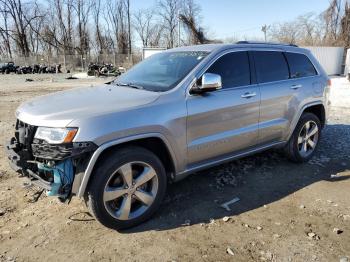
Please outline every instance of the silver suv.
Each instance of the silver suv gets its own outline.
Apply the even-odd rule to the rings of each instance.
[[[73,89],[32,99],[19,107],[16,112],[17,119],[15,134],[6,147],[10,163],[14,170],[30,179],[31,183],[46,190],[48,196],[56,196],[62,201],[67,201],[74,195],[85,199],[92,213],[99,222],[108,227],[118,229],[134,226],[148,219],[159,207],[166,192],[167,184],[202,169],[271,148],[283,148],[292,161],[305,162],[311,158],[317,147],[326,119],[330,81],[323,69],[309,51],[292,45],[241,42],[231,45],[204,45],[176,48],[154,55],[140,63],[111,83],[95,87]]]

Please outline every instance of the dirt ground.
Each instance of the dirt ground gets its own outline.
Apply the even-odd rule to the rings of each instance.
[[[31,97],[77,86],[88,86],[108,81],[107,79],[65,80],[66,75],[52,76],[14,76],[0,75],[0,261],[343,261],[350,261],[350,84],[343,78],[333,79],[332,94],[332,104],[330,120],[323,132],[321,144],[314,158],[306,164],[298,165],[289,162],[277,152],[271,151],[230,163],[193,175],[182,181],[169,187],[169,191],[161,209],[152,220],[128,231],[118,232],[104,228],[89,215],[83,201],[74,198],[69,205],[60,203],[54,198],[50,198],[43,195],[35,202],[36,189],[23,187],[24,178],[18,178],[8,166],[4,151],[4,141],[12,136],[15,119],[14,114],[15,108],[22,102]],[[232,211],[226,210],[219,205],[236,197],[241,200],[230,206]],[[25,78],[32,78],[34,82],[25,82]]]

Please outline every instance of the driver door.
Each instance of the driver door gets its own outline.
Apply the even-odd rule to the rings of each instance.
[[[252,79],[250,69],[251,67],[248,52],[244,51],[236,51],[225,54],[218,59],[207,69],[206,73],[212,73],[220,75],[222,79],[222,89],[197,95],[189,95],[187,99],[187,108],[188,112],[187,125],[188,165],[199,163],[205,160],[221,158],[251,147],[257,144],[258,139],[259,119],[260,93],[259,88]]]

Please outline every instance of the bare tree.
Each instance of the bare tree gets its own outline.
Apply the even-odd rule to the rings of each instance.
[[[209,43],[212,42],[205,37],[203,28],[199,26],[200,15],[199,17],[199,15],[201,10],[199,5],[198,5],[193,1],[195,0],[183,0],[181,9],[180,18],[183,23],[184,24],[188,34],[188,39],[187,43],[190,44],[202,44]]]
[[[284,23],[281,23],[273,25],[272,26],[270,30],[270,39],[272,39],[275,41],[286,43],[294,44],[298,44],[297,43],[299,32],[298,28],[296,26],[295,22],[288,22]]]
[[[5,28],[0,29],[6,40],[6,44],[9,44],[9,38],[11,37],[15,42],[18,49],[23,56],[29,56],[30,52],[28,37],[28,30],[32,21],[38,18],[38,15],[31,12],[29,3],[25,4],[20,0],[0,0],[1,8],[1,12],[6,20],[5,23]],[[9,24],[9,18],[11,18],[13,25],[11,30]]]
[[[341,5],[342,1],[340,0],[331,0],[330,5],[323,14],[323,19],[324,17],[326,31],[325,34],[326,40],[327,40],[331,43],[335,43],[337,42],[339,33],[341,20],[341,13],[342,9]]]
[[[130,56],[131,54],[132,49],[131,38],[131,28],[130,11],[130,0],[125,0],[126,6],[127,19],[128,27],[128,52]]]
[[[344,14],[341,20],[341,37],[344,42],[346,48],[350,48],[350,7],[348,3],[349,2],[346,2],[344,10]]]
[[[142,9],[144,10],[139,10],[134,14],[133,23],[136,32],[140,39],[141,39],[143,47],[150,47],[159,46],[160,42],[160,40],[163,28],[158,22],[155,17],[153,10],[149,9]]]
[[[0,2],[1,6],[0,13],[2,18],[1,20],[3,21],[1,25],[0,26],[0,34],[3,40],[4,46],[4,51],[12,60],[12,51],[10,42],[10,38],[9,21],[9,14],[7,6],[2,2]]]
[[[178,14],[180,6],[180,1],[178,0],[159,0],[158,3],[159,14],[163,21],[165,30],[165,35],[167,42],[167,47],[172,48],[175,46],[176,27],[178,22]]]
[[[78,22],[77,28],[79,41],[78,39],[78,45],[76,49],[82,57],[87,55],[89,48],[89,41],[88,26],[88,22],[92,4],[90,0],[75,0],[73,7],[76,13]]]

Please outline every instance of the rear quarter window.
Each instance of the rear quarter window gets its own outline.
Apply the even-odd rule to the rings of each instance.
[[[254,55],[256,70],[258,82],[261,83],[277,81],[289,79],[289,71],[287,62],[282,52],[276,51],[254,51],[253,53]]]
[[[303,54],[295,53],[287,53],[289,52],[285,53],[290,69],[290,74],[291,78],[296,78],[312,76],[317,75],[317,72],[313,65],[307,56]]]

